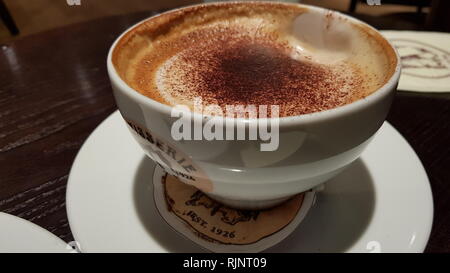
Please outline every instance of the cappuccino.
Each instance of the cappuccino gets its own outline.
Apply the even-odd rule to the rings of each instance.
[[[204,105],[217,104],[224,109],[226,105],[278,105],[280,117],[312,113],[338,107],[366,97],[386,83],[395,71],[395,53],[383,38],[372,29],[347,19],[337,13],[329,12],[325,17],[312,9],[299,5],[277,3],[249,2],[243,3],[225,3],[194,6],[173,11],[148,19],[134,28],[120,39],[113,53],[113,63],[120,77],[131,87],[147,97],[170,106],[187,105],[194,112],[194,99],[200,97]]]

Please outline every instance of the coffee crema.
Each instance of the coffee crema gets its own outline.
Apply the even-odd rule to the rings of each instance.
[[[129,86],[148,97],[170,106],[181,104],[194,109],[194,98],[201,97],[204,106],[215,104],[225,109],[225,105],[279,105],[281,116],[293,116],[326,110],[353,102],[369,95],[382,86],[394,73],[396,62],[395,53],[385,39],[372,29],[349,20],[334,12],[323,14],[305,6],[279,3],[249,2],[243,3],[225,3],[194,6],[170,12],[151,18],[135,27],[120,39],[113,53],[113,63],[120,76]]]

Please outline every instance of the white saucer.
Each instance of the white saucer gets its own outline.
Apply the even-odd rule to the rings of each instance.
[[[287,239],[266,251],[271,252],[419,252],[424,250],[430,234],[433,216],[433,201],[428,179],[422,165],[417,156],[402,136],[389,124],[385,123],[360,159],[338,176],[327,183],[325,190],[317,194],[317,202],[296,230]],[[155,164],[146,157],[132,137],[119,113],[115,112],[100,125],[86,141],[77,156],[71,170],[67,188],[67,210],[71,230],[82,252],[204,252],[205,250],[173,230],[160,216],[154,204],[152,180]]]
[[[48,231],[31,222],[12,215],[0,212],[0,253],[69,253],[75,251],[62,240]]]

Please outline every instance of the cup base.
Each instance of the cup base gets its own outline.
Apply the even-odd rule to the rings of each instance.
[[[216,201],[232,208],[238,209],[253,210],[267,209],[278,205],[286,201],[295,195],[291,195],[283,197],[273,199],[263,200],[238,200],[227,198],[222,197],[209,193],[204,193],[212,199]]]

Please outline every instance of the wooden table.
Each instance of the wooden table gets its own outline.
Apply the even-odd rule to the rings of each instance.
[[[152,14],[151,12],[106,18],[70,26],[27,37],[0,47],[0,210],[29,220],[47,229],[66,241],[73,240],[68,223],[65,204],[66,183],[71,165],[81,145],[97,125],[116,109],[106,71],[106,60],[107,52],[114,39],[129,26]],[[410,143],[421,159],[428,173],[434,194],[435,216],[433,228],[427,251],[432,252],[450,252],[450,95],[427,95],[404,92],[398,92],[388,119]]]

